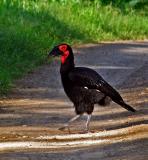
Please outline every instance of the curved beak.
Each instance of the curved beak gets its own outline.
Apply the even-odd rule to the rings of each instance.
[[[52,57],[56,57],[54,55],[49,52],[47,56],[48,60],[49,59]]]
[[[49,53],[48,51],[48,55],[47,58],[50,59],[51,57],[55,57],[55,54],[53,50],[52,49]]]
[[[48,59],[52,57],[59,56],[60,54],[58,49],[56,48],[58,47],[54,47],[48,54]]]

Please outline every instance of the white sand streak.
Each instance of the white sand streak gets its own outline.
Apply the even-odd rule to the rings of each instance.
[[[0,151],[13,151],[37,149],[62,149],[66,148],[68,149],[78,147],[83,147],[87,146],[107,144],[118,143],[124,141],[130,141],[139,139],[144,138],[148,138],[148,125],[146,124],[142,124],[144,125],[138,125],[133,127],[129,127],[116,130],[106,131],[101,132],[97,133],[77,134],[58,135],[54,136],[40,136],[31,141],[26,141],[20,142],[22,141],[15,142],[17,141],[9,142],[1,142],[0,145]]]

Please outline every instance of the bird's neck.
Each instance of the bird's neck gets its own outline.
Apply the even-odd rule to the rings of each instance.
[[[67,58],[64,63],[61,63],[61,66],[60,71],[61,75],[63,75],[67,74],[75,67],[74,60],[74,56],[72,51],[69,51],[70,53],[68,57]]]

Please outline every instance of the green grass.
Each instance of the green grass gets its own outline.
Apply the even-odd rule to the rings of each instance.
[[[132,8],[125,5],[124,9],[121,9],[119,3],[117,6],[111,5],[111,3],[106,4],[102,4],[101,0],[91,2],[86,0],[58,0],[60,1],[52,0],[1,0],[0,3],[0,94],[4,94],[8,92],[12,85],[15,79],[19,78],[39,65],[43,64],[49,50],[54,45],[62,42],[66,42],[70,44],[76,44],[81,43],[119,40],[138,39],[148,39],[148,22],[147,7],[144,6],[144,9],[140,9],[136,10]]]

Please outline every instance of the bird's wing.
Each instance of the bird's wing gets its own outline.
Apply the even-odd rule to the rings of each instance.
[[[97,84],[98,86],[97,82],[98,76],[97,72],[95,72],[95,71],[88,68],[78,67],[74,68],[69,74],[69,76],[68,74],[70,80],[76,85],[89,88],[90,89],[97,89]]]
[[[105,95],[110,97],[113,101],[120,105],[124,108],[130,111],[135,112],[135,109],[125,103],[119,93],[103,79],[97,72],[91,69],[87,68],[80,67],[76,67],[76,68],[72,70],[69,74],[69,79],[76,85],[86,87],[89,89],[95,89],[100,91],[105,94]]]
[[[69,73],[69,78],[74,84],[75,82],[75,85],[86,87],[90,89],[96,89],[100,91],[106,95],[112,98],[113,99],[119,97],[117,98],[121,99],[121,97],[118,92],[105,81],[97,72],[89,68],[77,67]]]

